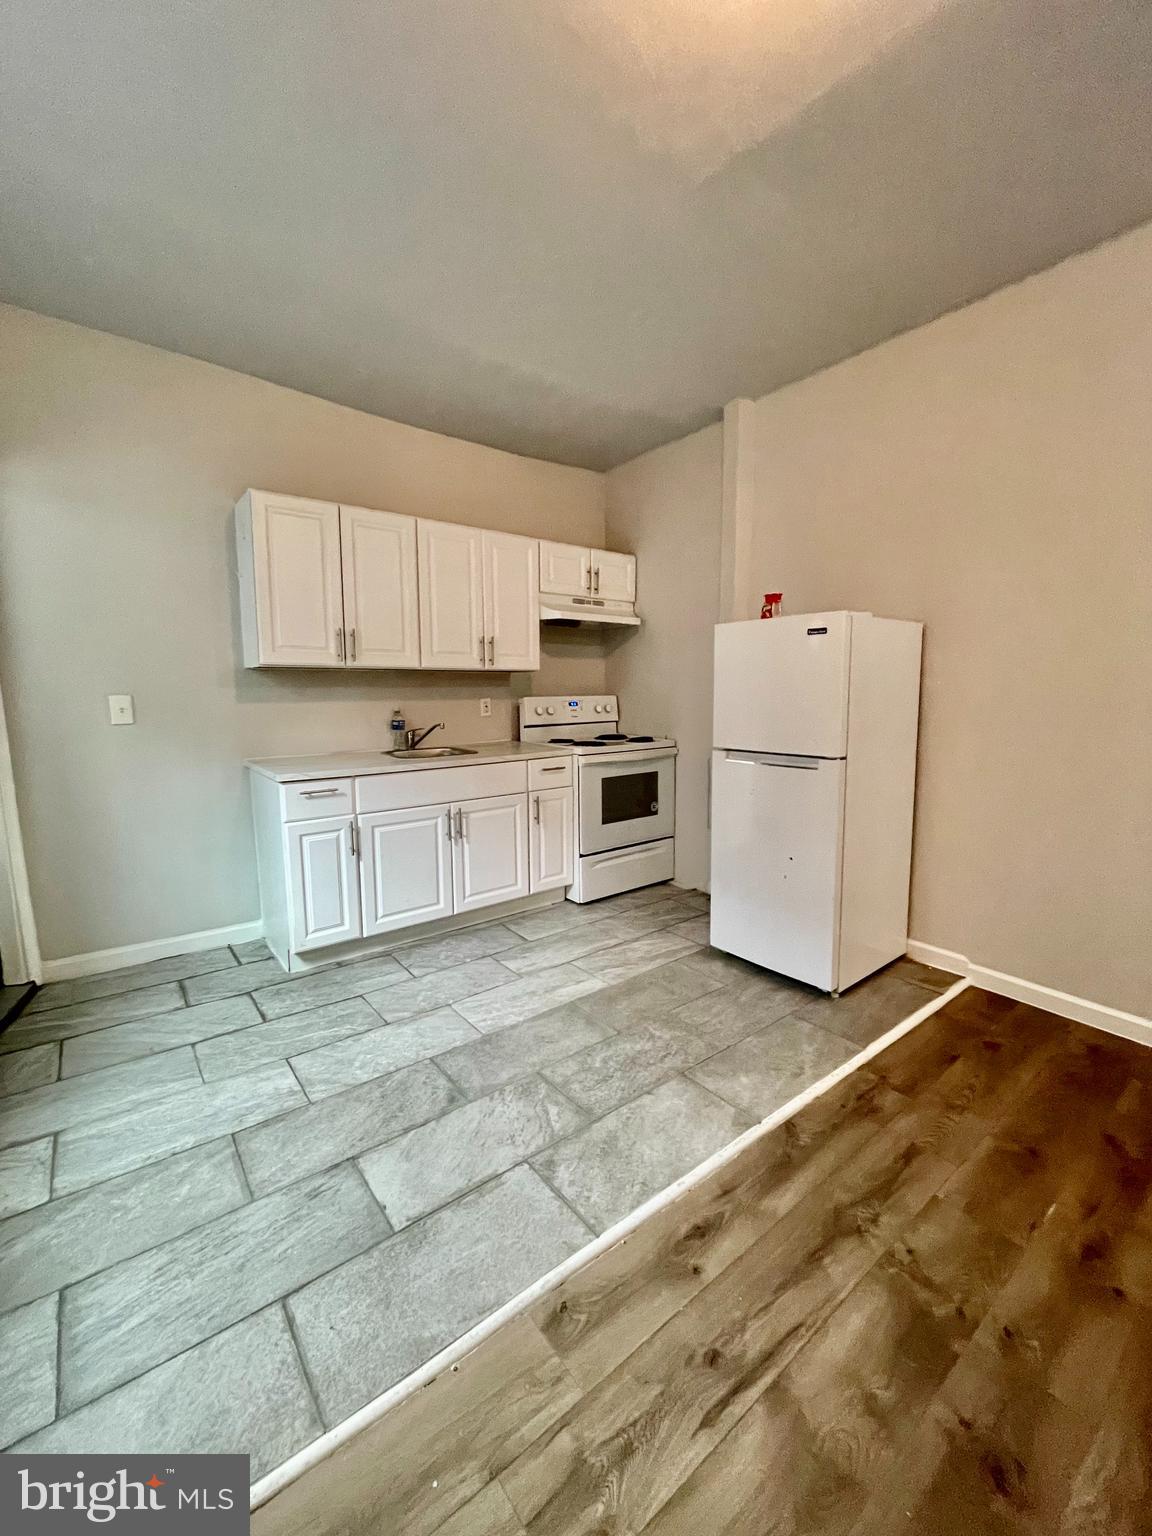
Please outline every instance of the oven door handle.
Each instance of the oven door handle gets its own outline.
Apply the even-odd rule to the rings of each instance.
[[[598,765],[646,764],[662,760],[674,759],[678,754],[678,748],[669,748],[650,752],[642,751],[597,753],[591,756],[577,756],[578,767],[582,770]]]

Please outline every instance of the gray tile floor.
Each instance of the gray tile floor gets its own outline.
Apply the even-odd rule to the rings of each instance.
[[[584,907],[564,903],[290,979],[259,943],[220,949],[47,987],[0,1040],[0,1444],[44,1452],[247,1451],[258,1477],[412,1370],[535,1279],[947,986],[953,978],[903,960],[836,1001],[707,948],[707,898],[663,885]]]

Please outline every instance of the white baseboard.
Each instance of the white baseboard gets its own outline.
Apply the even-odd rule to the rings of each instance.
[[[161,959],[207,950],[225,945],[248,942],[263,937],[263,922],[257,921],[193,933],[56,959],[42,961],[43,981],[53,982],[102,973]]]
[[[960,975],[968,975],[969,962],[966,957],[956,952],[910,939],[907,943],[907,953],[910,958],[925,964]]]
[[[966,977],[974,986],[1139,1043],[1152,1046],[1152,1020],[1054,989],[1041,984],[972,963],[965,955],[936,946],[909,939],[906,950],[910,958]]]

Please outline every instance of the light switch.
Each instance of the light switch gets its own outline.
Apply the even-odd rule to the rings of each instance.
[[[114,725],[129,725],[134,724],[134,705],[133,696],[129,694],[108,696],[109,722]]]
[[[481,717],[490,717],[492,713],[492,706],[491,699],[487,698],[480,699],[480,713]]]

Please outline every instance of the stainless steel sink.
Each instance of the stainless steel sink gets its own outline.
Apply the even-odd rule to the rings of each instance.
[[[398,749],[394,749],[385,754],[401,759],[429,759],[453,757],[467,755],[477,755],[477,749],[449,746],[438,746]]]

